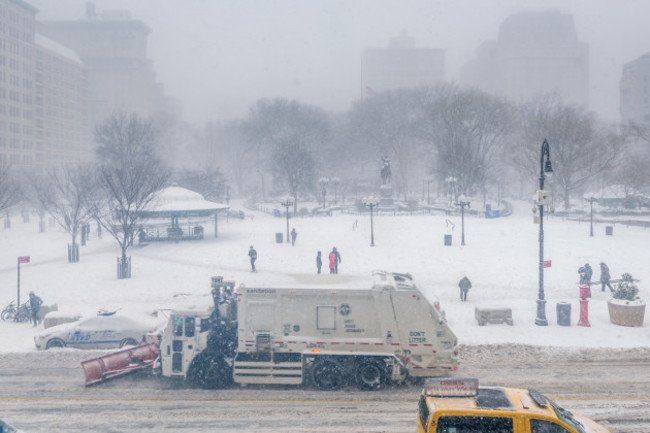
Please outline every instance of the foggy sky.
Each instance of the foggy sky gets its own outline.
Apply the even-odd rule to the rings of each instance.
[[[650,51],[650,0],[278,0],[95,0],[97,12],[120,9],[131,11],[133,18],[141,20],[151,28],[148,51],[159,81],[165,86],[166,94],[181,100],[185,119],[193,122],[244,117],[252,103],[261,97],[285,97],[331,110],[347,110],[352,100],[361,98],[360,54],[365,47],[386,47],[388,39],[405,30],[414,38],[417,47],[446,49],[446,80],[455,80],[462,65],[469,60],[480,43],[497,37],[499,25],[512,13],[553,9],[573,15],[579,40],[589,44],[591,109],[607,119],[619,120],[619,83],[622,65]],[[86,0],[27,0],[40,9],[37,20],[84,18]]]

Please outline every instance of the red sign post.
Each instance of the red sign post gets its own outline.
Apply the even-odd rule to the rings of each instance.
[[[17,307],[16,305],[17,311],[20,306],[20,264],[23,263],[30,263],[30,256],[19,256],[17,260]]]

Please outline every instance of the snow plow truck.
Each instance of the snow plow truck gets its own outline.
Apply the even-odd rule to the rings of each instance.
[[[333,390],[352,383],[362,389],[373,390],[411,378],[446,376],[458,368],[456,337],[449,327],[438,303],[428,301],[409,274],[373,271],[371,287],[358,289],[249,287],[216,277],[212,278],[212,296],[215,306],[209,311],[173,311],[156,347],[148,344],[83,362],[87,385],[137,369],[152,368],[164,377],[183,379],[204,388],[223,388],[235,383],[298,385],[307,383],[324,390]],[[132,355],[136,349],[140,350],[140,355]],[[110,359],[122,359],[117,364]]]

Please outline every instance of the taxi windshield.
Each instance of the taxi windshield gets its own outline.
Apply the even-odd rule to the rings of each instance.
[[[579,420],[575,418],[571,412],[563,408],[549,398],[544,396],[548,402],[554,410],[558,419],[564,422],[573,428],[580,433],[586,433],[585,429],[583,425]]]

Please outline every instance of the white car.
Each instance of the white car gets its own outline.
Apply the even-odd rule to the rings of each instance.
[[[146,334],[159,331],[165,324],[166,320],[147,315],[142,313],[117,311],[109,313],[101,313],[95,316],[83,318],[77,321],[54,326],[46,329],[34,337],[36,348],[40,350],[55,348],[70,347],[84,349],[101,349],[120,348],[130,345],[137,345],[143,342]]]

